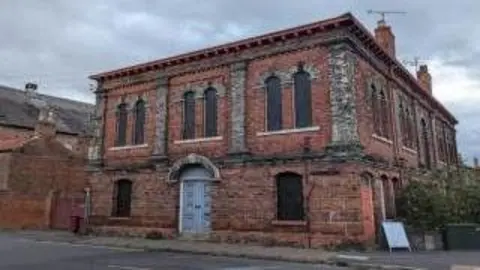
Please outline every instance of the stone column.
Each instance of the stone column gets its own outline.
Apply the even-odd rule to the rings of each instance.
[[[105,123],[104,115],[107,109],[107,97],[103,89],[102,84],[99,83],[95,92],[96,98],[94,113],[90,118],[89,129],[91,133],[92,139],[88,148],[88,156],[89,164],[93,166],[100,166],[103,162],[104,145]]]
[[[168,86],[168,78],[161,73],[157,78],[156,95],[155,130],[154,149],[153,147],[152,159],[156,161],[164,161],[167,157],[167,128],[168,106],[167,102]]]
[[[330,76],[331,90],[330,95],[332,118],[332,136],[329,148],[333,148],[342,152],[349,150],[358,149],[360,142],[357,127],[355,79],[356,59],[346,46],[347,45],[335,45],[330,48],[330,57],[329,61],[330,71],[329,78]]]
[[[245,123],[245,102],[246,80],[246,74],[247,64],[244,62],[237,62],[230,66],[231,94],[231,107],[232,105],[231,114],[231,133],[229,149],[229,154],[234,155],[244,155],[247,153]]]

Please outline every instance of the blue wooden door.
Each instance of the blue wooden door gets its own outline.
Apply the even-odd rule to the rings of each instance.
[[[211,207],[210,190],[210,186],[209,182],[200,180],[189,180],[184,182],[183,203],[182,226],[182,232],[189,233],[202,233],[210,231],[210,211]]]

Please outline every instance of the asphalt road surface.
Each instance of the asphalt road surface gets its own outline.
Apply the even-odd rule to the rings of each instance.
[[[160,252],[146,252],[137,250],[117,249],[102,247],[84,246],[50,242],[37,242],[13,236],[0,235],[0,269],[17,270],[38,270],[42,269],[57,270],[169,270],[177,269],[188,270],[261,270],[265,269],[274,270],[285,270],[289,269],[304,270],[318,269],[331,270],[338,270],[347,268],[336,268],[318,265],[295,264],[282,262],[231,258]]]

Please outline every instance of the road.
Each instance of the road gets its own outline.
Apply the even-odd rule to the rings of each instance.
[[[347,269],[315,265],[296,264],[281,262],[218,257],[162,252],[149,252],[125,249],[115,249],[104,247],[85,246],[51,242],[36,242],[14,236],[0,235],[0,269],[17,270],[38,270],[42,269],[57,270],[157,270],[172,270],[176,269],[189,270],[260,270],[264,269],[275,270],[285,270],[289,269],[306,270],[318,269],[329,270]]]

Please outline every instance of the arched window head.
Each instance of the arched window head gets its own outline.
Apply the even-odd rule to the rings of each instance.
[[[213,137],[218,135],[217,130],[217,92],[215,88],[211,87],[210,87],[205,90],[204,95],[204,104],[205,120],[204,125],[205,123],[205,137]]]
[[[295,122],[295,128],[301,128],[308,127],[312,125],[312,112],[311,89],[311,78],[310,74],[303,69],[303,65],[300,63],[298,70],[294,75],[294,100]]]
[[[140,99],[136,102],[134,110],[135,116],[134,122],[133,143],[133,144],[137,145],[142,144],[145,142],[145,131],[146,105],[144,99]]]
[[[266,112],[267,116],[267,131],[276,131],[282,129],[282,93],[281,80],[276,76],[272,75],[265,80],[267,94],[267,108]]]
[[[132,188],[132,182],[126,179],[122,179],[115,182],[113,193],[113,201],[112,203],[113,207],[112,212],[112,216],[119,217],[127,217],[131,215],[131,210]]]
[[[128,115],[127,104],[123,102],[117,106],[116,119],[116,129],[115,146],[124,146],[126,145],[127,123],[128,119]]]
[[[195,94],[193,91],[189,91],[184,94],[184,100],[183,121],[183,139],[194,139],[195,137]]]
[[[288,173],[281,173],[276,176],[277,202],[277,220],[304,220],[304,202],[303,191],[302,176],[294,173],[286,172]]]

